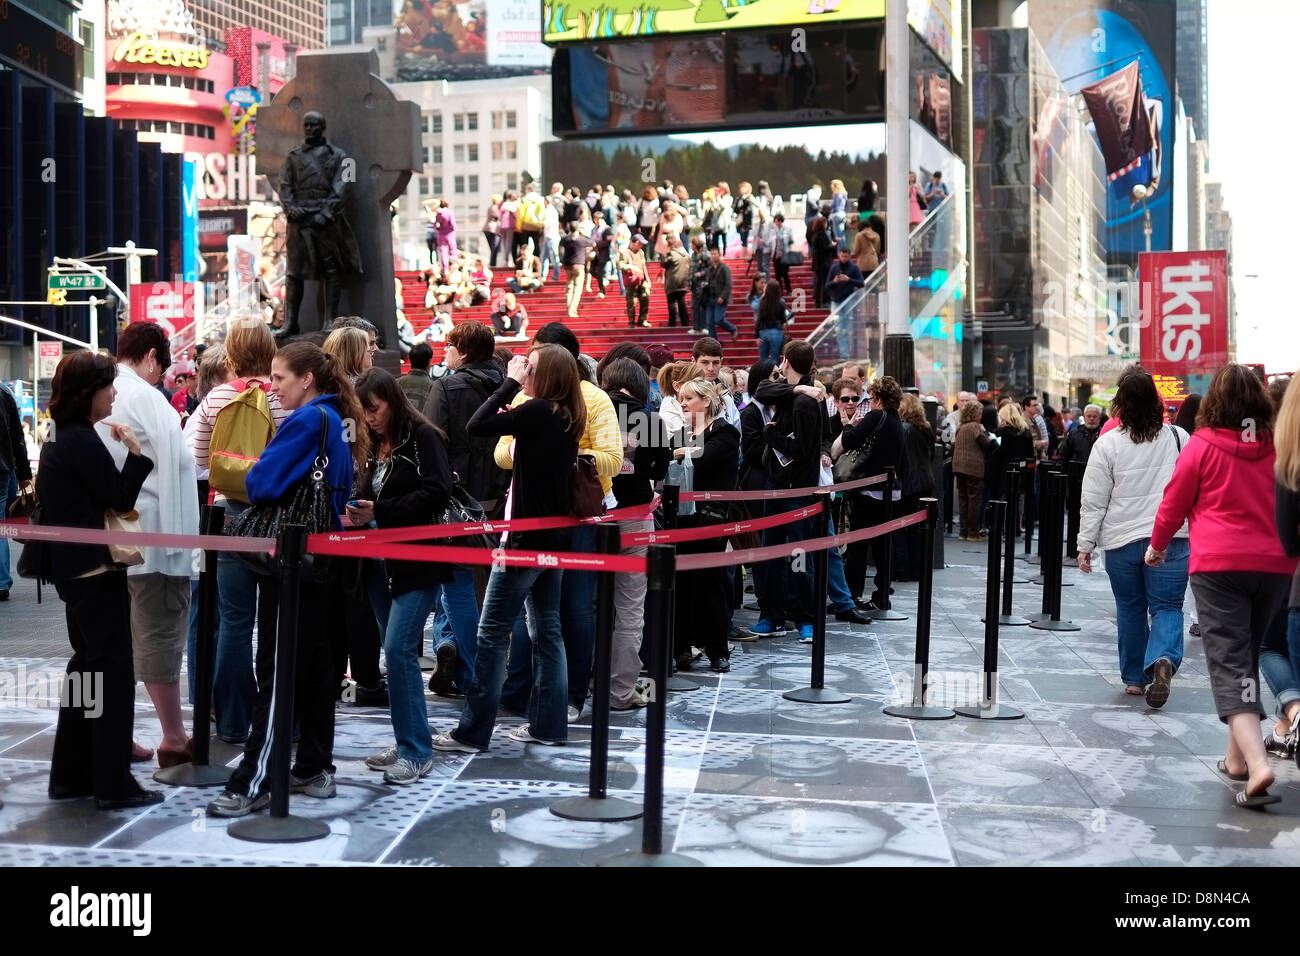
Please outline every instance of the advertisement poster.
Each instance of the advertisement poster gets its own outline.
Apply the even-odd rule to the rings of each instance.
[[[1076,94],[1135,66],[1147,123],[1151,125],[1152,144],[1120,174],[1107,178],[1107,248],[1112,255],[1134,257],[1145,249],[1144,206],[1133,199],[1133,186],[1142,185],[1150,191],[1144,203],[1152,218],[1152,248],[1168,248],[1172,245],[1174,175],[1172,158],[1176,108],[1173,97],[1175,72],[1175,5],[1173,0],[1099,0],[1035,0],[1030,9],[1030,26],[1042,43],[1053,68],[1070,94]]]
[[[536,0],[468,0],[459,4],[444,0],[402,0],[395,21],[396,80],[413,81],[438,79],[467,80],[545,72],[550,62],[551,51],[540,44],[540,13]]]
[[[194,327],[196,316],[196,283],[179,281],[173,283],[161,282],[137,284],[129,287],[132,322],[150,322],[161,326],[171,339],[173,358],[177,357],[194,339]]]
[[[549,44],[644,38],[770,27],[817,26],[833,22],[885,17],[885,0],[704,0],[647,0],[637,5],[606,0],[579,0],[556,2],[544,1],[542,11],[545,27],[544,41]]]
[[[1141,357],[1143,366],[1152,372],[1173,375],[1213,372],[1228,361],[1228,284],[1226,251],[1212,251],[1148,253],[1140,256],[1142,321]]]

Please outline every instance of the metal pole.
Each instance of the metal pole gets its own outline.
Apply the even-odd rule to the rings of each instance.
[[[882,561],[884,566],[876,569],[883,580],[879,588],[880,594],[880,609],[870,612],[873,621],[899,621],[906,620],[907,616],[893,610],[890,594],[892,587],[893,531],[885,535]],[[895,486],[895,470],[891,467],[885,467],[886,478],[883,502],[883,513],[885,524],[893,520],[893,493]]]
[[[1044,560],[1042,575],[1044,579],[1043,618],[1035,621],[1030,626],[1036,629],[1059,631],[1081,631],[1081,626],[1060,618],[1060,591],[1063,584],[1062,550],[1064,497],[1067,493],[1068,478],[1062,474],[1053,474],[1047,482],[1051,490],[1047,523],[1044,529]]]
[[[999,626],[1021,626],[1030,624],[1030,619],[1014,615],[1012,607],[1015,576],[1015,546],[1016,540],[1017,506],[1019,494],[1019,468],[1014,466],[1008,469],[1005,477],[1008,501],[1005,509],[1002,582],[1002,606],[999,621]]]
[[[1005,720],[1025,717],[1022,711],[998,703],[998,676],[999,602],[1002,536],[991,532],[988,543],[988,559],[986,579],[985,635],[981,698],[977,705],[954,708],[957,714],[971,718]],[[997,529],[1005,520],[1007,502],[999,500],[988,502],[991,513],[990,528]]]
[[[825,660],[825,628],[828,582],[828,556],[826,548],[813,553],[813,592],[814,608],[811,683],[809,687],[790,691],[783,694],[784,699],[800,702],[832,704],[849,702],[851,697],[838,691],[824,686]],[[831,501],[830,495],[824,495],[822,513],[810,520],[818,527],[828,527]]]
[[[910,285],[908,173],[910,166],[910,29],[907,23],[907,0],[887,0],[886,11],[886,163],[887,233],[886,240],[887,322],[889,334],[911,334],[908,320]],[[904,388],[913,384],[909,381],[900,383]]]
[[[248,816],[227,828],[230,836],[255,842],[300,842],[322,838],[330,833],[329,825],[319,820],[290,816],[289,811],[290,746],[294,719],[294,699],[301,562],[305,552],[306,530],[303,525],[285,525],[278,537],[276,554],[280,562],[279,597],[272,712],[269,716],[271,740],[269,775],[271,802],[269,815]]]
[[[623,821],[641,817],[642,808],[628,800],[607,797],[609,709],[613,631],[615,626],[615,573],[610,570],[598,573],[596,599],[596,638],[594,660],[591,743],[589,770],[589,791],[586,797],[567,798],[551,805],[551,812],[562,818],[586,821]],[[617,524],[603,524],[596,528],[596,551],[603,555],[617,555],[620,550],[620,530]]]
[[[955,712],[946,707],[927,706],[925,700],[928,681],[931,616],[931,608],[933,593],[933,562],[927,561],[923,566],[918,588],[917,626],[914,662],[912,703],[908,704],[892,705],[883,708],[883,712],[891,716],[926,720],[949,719],[955,716]],[[939,519],[939,501],[931,498],[922,498],[919,503],[926,508],[927,516],[924,529],[924,540],[929,553],[933,552]]]
[[[662,501],[666,528],[670,530],[679,528],[680,486],[665,484],[662,490]],[[669,672],[664,683],[658,686],[669,692],[687,692],[698,690],[701,685],[679,676],[676,672],[673,643],[670,639],[668,648]],[[675,618],[675,605],[676,595],[674,590],[670,595],[670,603],[668,619],[669,634],[672,635],[672,625]]]

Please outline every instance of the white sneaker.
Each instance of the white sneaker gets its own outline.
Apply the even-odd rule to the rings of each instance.
[[[611,701],[610,705],[610,709],[614,711],[629,711],[646,707],[650,704],[649,696],[638,688],[634,690],[631,696],[627,701],[619,702]]]
[[[569,705],[567,712],[567,722],[572,724],[578,721],[581,715],[581,711],[575,706]]]
[[[513,728],[508,734],[509,738],[517,742],[532,743],[548,746],[562,746],[565,741],[557,741],[545,740],[535,737],[531,732],[530,725],[525,724]]]
[[[390,747],[370,756],[365,759],[365,764],[368,769],[378,771],[385,771],[394,766],[398,761],[398,752],[396,747]]]
[[[447,732],[433,736],[432,745],[435,750],[446,752],[456,752],[474,754],[485,752],[484,750],[462,742],[453,737],[451,733]]]
[[[420,779],[428,775],[433,770],[433,758],[418,763],[401,757],[384,774],[384,782],[389,784],[404,785],[415,783]]]

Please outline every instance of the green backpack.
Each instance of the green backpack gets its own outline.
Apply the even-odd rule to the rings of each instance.
[[[248,474],[273,436],[275,428],[268,400],[269,383],[248,386],[242,379],[229,383],[242,391],[217,412],[209,444],[210,473],[209,484],[212,489],[228,498],[248,503],[245,481]]]

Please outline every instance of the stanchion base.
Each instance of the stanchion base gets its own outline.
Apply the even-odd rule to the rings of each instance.
[[[1024,712],[999,703],[992,707],[986,708],[978,706],[960,707],[955,709],[956,714],[970,718],[990,720],[1013,720],[1025,717]]]
[[[642,806],[621,798],[614,797],[594,798],[587,796],[580,796],[561,800],[551,805],[550,810],[554,815],[566,819],[588,822],[613,822],[626,821],[640,818],[643,814]]]
[[[1012,584],[1015,585],[1029,583],[1029,579],[1024,577],[1017,576],[1013,576],[1012,580]]]
[[[955,718],[955,713],[952,709],[932,706],[918,706],[910,705],[892,705],[882,708],[882,713],[896,717],[920,720],[943,720]]]
[[[1034,565],[1040,564],[1040,557],[1036,554],[1033,553],[1026,555],[1022,553],[1017,557],[1029,564]]]
[[[700,685],[694,682],[687,680],[676,675],[671,675],[666,682],[666,689],[670,692],[687,692],[700,689]]]
[[[701,867],[705,864],[693,858],[673,853],[650,854],[642,852],[629,852],[604,859],[596,865],[603,867]]]
[[[1030,627],[1037,629],[1057,631],[1078,631],[1082,628],[1071,621],[1063,620],[1053,621],[1048,619],[1031,622]]]
[[[1044,575],[1040,573],[1031,579],[1027,582],[1038,586],[1043,586],[1046,580]],[[1061,581],[1061,587],[1069,587],[1074,586],[1073,582],[1065,581]]]
[[[157,770],[153,775],[153,779],[157,782],[173,786],[204,787],[212,787],[223,785],[229,781],[231,772],[228,768],[209,765],[197,766],[191,763],[187,763]]]
[[[234,838],[252,842],[269,843],[305,842],[326,837],[331,831],[329,825],[319,820],[295,816],[291,814],[283,818],[266,815],[260,815],[244,819],[228,828],[227,833]]]
[[[820,688],[807,687],[783,693],[783,698],[791,701],[807,703],[829,704],[846,703],[851,701],[850,697],[832,688]]]
[[[907,615],[902,614],[891,609],[875,610],[867,612],[871,617],[873,621],[904,621],[909,619]]]
[[[1001,614],[998,619],[999,626],[1022,626],[1031,624],[1030,619],[1015,615]],[[986,618],[981,617],[979,622],[984,623]]]
[[[1032,613],[1027,616],[1030,622],[1036,622],[1050,620],[1050,614],[1038,613]]]

